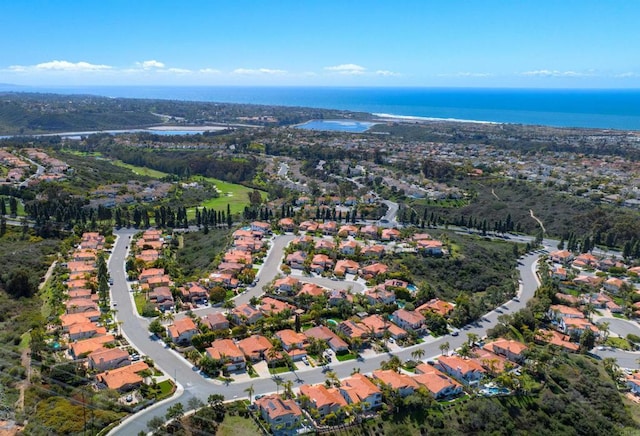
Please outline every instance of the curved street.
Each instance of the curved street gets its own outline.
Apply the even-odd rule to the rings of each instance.
[[[273,378],[257,378],[244,382],[233,382],[226,384],[216,380],[206,379],[197,371],[192,369],[192,365],[176,352],[166,348],[162,342],[152,340],[148,330],[149,321],[137,315],[132,297],[126,279],[125,262],[131,237],[137,231],[129,229],[122,229],[115,232],[118,237],[108,264],[114,283],[112,290],[112,302],[117,304],[119,321],[123,321],[122,330],[128,341],[142,353],[152,358],[159,368],[177,381],[179,388],[174,396],[139,412],[129,417],[108,434],[118,434],[134,435],[141,431],[146,431],[146,423],[155,416],[164,417],[169,407],[178,402],[186,404],[193,396],[205,401],[210,394],[223,394],[227,400],[247,397],[245,390],[252,385],[256,395],[277,391],[277,386]],[[363,373],[368,373],[378,368],[382,362],[395,355],[404,360],[411,359],[411,352],[418,348],[424,349],[427,361],[440,355],[439,345],[448,341],[452,350],[459,347],[467,340],[466,333],[473,333],[481,337],[485,336],[487,330],[496,325],[500,313],[493,310],[476,323],[465,328],[458,337],[449,335],[437,338],[428,338],[424,343],[401,349],[396,352],[380,354],[360,362],[355,360],[331,364],[331,369],[335,371],[339,378],[348,377],[356,367]],[[523,257],[519,270],[522,280],[518,301],[512,300],[501,306],[500,311],[510,313],[521,309],[534,294],[538,286],[538,281],[535,270],[539,254],[534,253]],[[258,276],[262,285],[269,282],[277,275],[284,249],[293,238],[292,234],[275,237],[270,251]],[[283,381],[290,380],[297,386],[302,383],[322,383],[326,378],[320,367],[306,367],[296,371],[279,375]],[[262,286],[257,286],[236,298],[236,303],[241,304],[260,294]]]

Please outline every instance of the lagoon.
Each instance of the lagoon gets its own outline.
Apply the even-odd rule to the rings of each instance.
[[[307,130],[330,131],[357,133],[363,133],[377,123],[352,120],[312,120],[294,127]]]

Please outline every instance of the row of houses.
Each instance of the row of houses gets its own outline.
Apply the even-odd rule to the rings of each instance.
[[[91,290],[96,281],[96,260],[99,252],[105,249],[105,237],[96,232],[87,232],[82,235],[80,244],[70,256],[70,259],[66,266],[69,271],[69,278],[66,283],[68,297],[65,314],[60,316],[62,332],[69,337],[68,357],[74,361],[83,359],[88,370],[96,373],[96,382],[101,386],[116,390],[125,390],[134,388],[144,381],[139,373],[149,368],[145,362],[133,362],[127,350],[118,347],[116,339],[101,323],[102,315],[98,305],[98,295]]]
[[[300,386],[298,400],[285,399],[279,395],[268,395],[256,400],[255,405],[261,416],[273,429],[293,429],[299,426],[304,419],[302,409],[306,409],[314,416],[321,419],[331,414],[340,416],[348,405],[358,405],[362,412],[379,410],[383,403],[383,388],[391,389],[402,398],[412,394],[421,388],[425,389],[436,399],[452,398],[463,393],[463,386],[456,378],[467,384],[473,384],[485,376],[487,371],[473,359],[467,359],[457,356],[441,356],[436,365],[422,363],[417,366],[413,375],[388,369],[381,369],[373,371],[370,376],[356,373],[342,380],[335,386],[324,384]],[[522,362],[527,347],[520,342],[503,339],[485,345],[483,349],[494,356],[504,358],[515,363]]]

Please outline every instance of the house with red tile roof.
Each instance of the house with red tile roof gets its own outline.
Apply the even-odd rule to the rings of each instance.
[[[119,348],[100,348],[95,350],[88,355],[88,364],[90,369],[101,371],[104,371],[128,365],[131,363],[128,352]]]
[[[356,338],[363,338],[367,337],[370,333],[368,329],[361,323],[357,323],[352,320],[346,320],[339,323],[337,329],[349,338],[351,339]]]
[[[511,364],[507,358],[501,355],[499,355],[488,349],[474,347],[471,351],[471,355],[469,359],[478,363],[492,375],[496,376],[503,373],[510,366],[512,367],[516,365]]]
[[[250,224],[250,226],[251,230],[257,232],[263,233],[265,234],[270,233],[271,229],[271,225],[270,224],[266,222],[255,221]]]
[[[333,268],[334,264],[333,259],[328,256],[328,255],[320,253],[321,254],[315,254],[312,259],[311,264],[311,270],[317,273],[321,273],[328,269]]]
[[[239,349],[243,352],[246,357],[253,361],[256,361],[261,359],[265,359],[267,353],[273,346],[265,336],[255,334],[247,338],[238,341],[237,345]]]
[[[354,240],[348,240],[341,242],[339,245],[339,252],[344,255],[354,255],[356,252],[358,248],[358,243]]]
[[[83,324],[89,322],[98,320],[101,312],[96,312],[97,316],[93,320],[88,317],[86,313],[70,314],[64,314],[60,316],[61,324],[64,333],[68,333],[70,327],[76,324]]]
[[[85,355],[87,355],[91,352],[97,349],[102,348],[107,344],[111,344],[115,343],[115,338],[111,335],[104,335],[78,341],[70,344],[69,349],[69,354],[72,359],[78,359]]]
[[[564,318],[560,321],[559,326],[560,330],[569,335],[581,335],[586,329],[590,329],[597,337],[599,334],[599,329],[588,320],[584,318]]]
[[[361,253],[364,257],[373,259],[380,258],[384,255],[386,250],[384,245],[377,244],[367,245],[361,249]]]
[[[310,247],[314,242],[314,238],[309,235],[305,234],[297,237],[291,242],[291,246],[304,250]]]
[[[524,361],[525,353],[529,348],[521,342],[515,340],[511,340],[500,338],[492,342],[486,343],[483,348],[505,357],[513,362],[520,363]]]
[[[318,229],[324,234],[322,235],[335,235],[337,232],[337,223],[334,221],[328,221],[319,225]]]
[[[627,375],[626,374],[625,381],[627,386],[631,391],[633,393],[637,395],[640,395],[640,372],[634,372],[634,373]]]
[[[171,310],[175,304],[171,290],[168,286],[159,286],[148,293],[148,298],[151,303],[154,304],[157,309],[161,311]]]
[[[384,370],[380,369],[378,370],[374,370],[372,374],[374,379],[394,390],[397,391],[400,397],[405,397],[412,394],[419,386],[417,382],[411,377],[405,374],[401,374],[393,370]]]
[[[236,325],[247,324],[251,325],[256,323],[260,319],[264,317],[261,311],[250,305],[245,303],[238,306],[231,310],[231,316],[233,321]]]
[[[206,355],[215,361],[221,361],[225,367],[227,371],[240,371],[246,369],[246,360],[243,352],[232,339],[217,339],[211,343],[211,346],[205,349]]]
[[[269,425],[274,433],[278,433],[277,429],[281,428],[290,430],[299,427],[303,417],[302,411],[296,402],[290,399],[285,400],[278,395],[268,395],[256,400],[255,404],[258,408],[262,417]]]
[[[443,243],[438,240],[420,240],[416,242],[416,247],[418,251],[425,254],[434,255],[441,255],[443,252]]]
[[[319,229],[319,224],[313,221],[303,221],[299,226],[300,231],[315,232]]]
[[[417,308],[416,310],[424,314],[427,311],[429,311],[440,315],[444,317],[448,316],[455,306],[451,303],[435,298],[430,300]]]
[[[566,280],[568,276],[567,270],[563,267],[559,266],[555,266],[551,272],[551,277],[554,279],[562,280]]]
[[[335,388],[327,388],[324,384],[312,385],[305,385],[300,386],[300,394],[306,396],[308,399],[308,407],[317,410],[318,414],[322,418],[331,413],[335,414],[339,414],[342,407],[346,406],[347,403],[340,393],[339,389]]]
[[[570,337],[560,332],[553,330],[539,330],[534,339],[540,343],[548,343],[558,347],[564,348],[566,350],[572,352],[577,352],[579,349],[579,345],[570,341]]]
[[[294,349],[302,350],[308,345],[307,338],[303,333],[298,333],[291,329],[284,329],[276,332],[274,336],[281,342],[282,346],[285,351],[290,351]]]
[[[225,330],[229,329],[229,322],[225,316],[222,313],[216,312],[201,317],[201,323],[205,326],[211,331],[220,330]]]
[[[346,288],[341,290],[331,290],[329,293],[329,298],[328,302],[329,306],[335,306],[340,304],[344,301],[353,302],[353,296]]]
[[[583,312],[575,308],[567,306],[561,305],[551,305],[547,314],[552,319],[558,321],[562,319],[569,318],[584,318]]]
[[[336,353],[348,351],[348,344],[343,340],[335,333],[325,326],[316,326],[304,331],[304,335],[309,339],[317,339],[321,340],[326,341],[330,348]]]
[[[179,344],[186,344],[190,343],[192,337],[199,333],[199,331],[196,325],[190,317],[186,317],[175,321],[172,325],[168,326],[167,331],[169,337],[174,343]]]
[[[338,275],[353,274],[357,274],[359,267],[359,263],[348,259],[337,260],[334,270],[334,274]]]
[[[356,236],[358,233],[358,227],[351,225],[348,224],[346,225],[341,226],[338,232],[338,236],[342,237],[343,238],[350,236]]]
[[[361,404],[365,411],[376,409],[382,405],[382,393],[380,389],[364,375],[359,373],[352,374],[352,376],[342,380],[341,385],[339,389],[342,396],[348,404]]]
[[[186,293],[182,293],[187,302],[188,301],[196,303],[200,303],[208,298],[208,291],[203,287],[197,283],[191,282],[186,284],[185,289]]]
[[[413,331],[419,333],[419,334],[423,333],[426,329],[424,326],[426,321],[425,317],[419,312],[415,310],[411,311],[404,309],[399,309],[393,312],[391,319],[397,325],[405,330]]]
[[[304,269],[307,253],[302,251],[297,251],[286,256],[286,261],[285,259],[286,264],[290,266],[293,269]]]
[[[390,241],[397,240],[400,236],[401,234],[399,230],[395,228],[386,228],[382,230],[381,235],[381,240],[384,241]]]
[[[472,360],[463,358],[459,356],[447,356],[443,355],[438,358],[437,364],[441,370],[453,377],[469,385],[477,384],[487,371],[478,363]]]
[[[172,282],[170,275],[165,274],[160,276],[149,277],[146,281],[146,283],[150,289],[154,289],[158,287],[168,287],[173,285],[173,280]]]
[[[360,228],[360,234],[366,237],[376,239],[378,238],[378,227],[374,225],[367,225]]]
[[[110,389],[122,391],[129,391],[139,386],[143,383],[143,378],[139,373],[150,368],[143,360],[132,364],[104,372],[96,376],[97,381],[104,384]]]
[[[359,275],[364,278],[368,277],[372,278],[377,276],[381,274],[385,274],[388,270],[388,266],[384,264],[380,263],[376,263],[363,267],[359,271]]]
[[[462,385],[453,379],[449,377],[434,367],[425,363],[422,363],[415,368],[416,377],[414,375],[414,380],[421,385],[427,388],[437,400],[454,397],[463,393]]]
[[[330,251],[335,249],[336,245],[332,240],[322,238],[324,239],[320,239],[315,243],[314,248],[317,250],[321,250]]]
[[[69,339],[73,341],[85,339],[97,336],[105,335],[107,331],[105,327],[99,326],[93,322],[88,321],[86,322],[74,324],[68,327],[69,335]]]
[[[624,286],[625,282],[624,280],[614,277],[610,277],[604,282],[603,287],[605,290],[614,294],[618,294],[621,289]]]
[[[295,223],[293,219],[291,218],[283,218],[279,220],[278,224],[281,229],[285,232],[293,232],[295,229]]]
[[[164,276],[165,272],[163,268],[151,268],[147,269],[143,269],[139,275],[138,279],[139,283],[147,283],[148,279],[152,277],[159,277]]]
[[[370,304],[374,305],[377,304],[392,304],[396,299],[395,293],[391,290],[387,290],[383,285],[381,287],[380,285],[373,288],[367,289],[364,294]]]
[[[92,292],[90,289],[78,288],[80,289],[70,290],[68,293],[69,299],[83,298],[90,299],[92,298]]]
[[[251,255],[249,252],[241,250],[229,250],[224,254],[223,258],[223,262],[230,263],[236,263],[244,265],[244,267],[251,268],[253,260]]]
[[[291,311],[295,310],[295,306],[283,301],[278,300],[271,297],[263,297],[259,309],[265,316],[269,316],[283,312],[287,310]]]
[[[574,257],[573,253],[567,250],[556,250],[558,251],[554,251],[549,254],[550,257],[553,262],[563,264],[567,264],[572,261]]]
[[[292,294],[296,292],[300,286],[300,281],[296,278],[292,276],[288,276],[281,278],[274,281],[274,290],[276,293],[287,294]]]
[[[82,298],[76,298],[65,301],[66,311],[67,314],[74,314],[94,312],[99,310],[98,306],[95,302],[90,299]]]
[[[327,289],[313,283],[304,283],[301,289],[296,296],[305,295],[303,294],[309,295],[313,297],[319,297],[323,295],[327,292]]]

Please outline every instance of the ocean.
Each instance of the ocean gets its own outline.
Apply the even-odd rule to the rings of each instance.
[[[630,130],[640,130],[640,90],[574,90],[550,89],[405,88],[327,87],[260,87],[118,86],[104,87],[74,87],[42,88],[20,87],[19,90],[27,92],[50,92],[68,94],[91,94],[112,97],[145,98],[309,107],[356,111],[397,116],[519,124]]]

